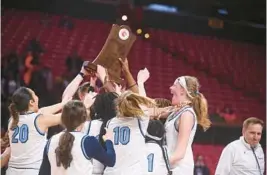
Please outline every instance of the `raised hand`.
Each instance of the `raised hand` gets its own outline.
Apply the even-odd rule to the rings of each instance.
[[[72,98],[72,97],[67,96],[63,98],[61,102],[63,105],[64,105],[73,99]]]
[[[122,91],[122,86],[117,84],[118,83],[114,83],[115,88],[115,92],[119,95],[121,95]]]
[[[97,78],[96,76],[91,76],[90,79],[90,86],[95,87],[96,86],[96,82]]]
[[[86,94],[84,99],[83,102],[86,108],[86,109],[90,108],[92,104],[93,104],[95,100],[95,96],[98,95],[94,92],[90,92]]]
[[[97,78],[99,78],[102,82],[103,83],[104,83],[106,76],[107,78],[107,73],[106,69],[102,66],[101,65],[97,65],[97,73],[96,74]]]
[[[124,61],[120,58],[118,58],[122,66],[122,70],[125,72],[129,71],[129,65],[128,60],[126,57]]]
[[[139,71],[137,76],[137,80],[138,84],[143,83],[145,83],[148,79],[150,76],[150,74],[147,68],[143,68],[145,69]]]
[[[80,72],[84,74],[86,77],[86,75],[90,75],[91,73],[92,72],[88,72],[88,71],[84,69],[84,65],[82,65]]]

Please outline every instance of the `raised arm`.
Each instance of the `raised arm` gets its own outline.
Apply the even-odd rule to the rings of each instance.
[[[73,96],[77,90],[78,90],[79,86],[83,80],[83,77],[89,73],[83,68],[83,65],[82,67],[79,74],[71,81],[71,84],[70,82],[64,91],[62,97],[62,99],[67,98],[69,98],[73,97]]]
[[[137,81],[139,93],[140,95],[146,97],[146,93],[144,85],[145,81],[146,82],[150,75],[149,70],[148,72],[147,68],[144,69],[139,71],[137,77]]]
[[[142,110],[145,110],[150,117],[150,118],[154,119],[167,118],[171,111],[172,113],[174,109],[171,105],[170,107],[160,108],[155,107],[153,108],[146,108]]]
[[[180,116],[179,121],[179,122],[177,121],[176,125],[178,129],[178,139],[175,150],[171,156],[170,159],[170,164],[172,165],[178,162],[182,159],[184,158],[188,144],[188,143],[190,136],[191,131],[194,124],[194,119],[195,121],[193,114],[188,111],[186,111]]]
[[[55,126],[61,124],[61,113],[57,114],[39,114],[39,116],[37,116],[36,123],[37,125],[36,126],[38,131],[42,134],[46,133],[48,128],[52,126]]]
[[[124,61],[123,62],[121,58],[119,58],[119,62],[120,61],[122,65],[122,69],[126,80],[128,85],[128,89],[132,91],[132,92],[139,93],[138,87],[136,82],[131,73],[129,67],[128,60],[126,57]]]
[[[39,109],[38,113],[45,114],[54,114],[60,111],[64,105],[62,102],[61,103],[57,103],[57,104],[45,107]]]
[[[62,99],[61,103],[60,103],[53,105],[41,108],[42,109],[39,109],[38,113],[43,114],[54,114],[60,111],[67,102],[71,100],[72,97],[66,96],[64,96],[66,97]]]

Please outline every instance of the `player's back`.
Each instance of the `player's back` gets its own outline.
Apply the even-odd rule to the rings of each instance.
[[[137,175],[142,175],[146,173],[145,151],[146,151],[145,147],[145,143],[144,134],[145,133],[148,121],[144,120],[134,117],[120,118],[116,117],[116,118],[111,119],[109,123],[107,124],[107,128],[112,130],[114,136],[113,140],[114,147],[116,154],[116,163],[114,167],[107,167],[104,172],[105,175],[134,175],[139,174]]]
[[[167,175],[168,173],[168,171],[166,163],[167,163],[169,167],[169,163],[168,160],[166,160],[165,159],[163,155],[163,151],[165,152],[166,158],[166,159],[168,159],[167,154],[168,154],[166,148],[166,147],[161,148],[160,145],[155,142],[151,141],[150,141],[146,143],[146,159],[147,169],[148,175]]]
[[[101,126],[103,122],[100,120],[90,120],[92,121],[87,121],[85,122],[83,127],[82,130],[83,133],[89,135],[89,136],[93,136],[97,138],[99,137],[100,131]]]
[[[84,146],[82,143],[83,139],[87,136],[83,133],[79,132],[71,132],[71,133],[75,138],[73,142],[73,146],[71,152],[73,158],[69,166],[66,170],[62,165],[58,167],[57,164],[55,151],[59,144],[60,137],[64,132],[65,131],[53,136],[50,140],[50,142],[48,148],[48,156],[51,167],[51,175],[91,175],[93,170],[91,159],[86,157],[83,151],[84,151]]]
[[[103,122],[100,120],[94,120],[90,121],[86,121],[82,130],[82,132],[90,136],[94,136],[95,137],[99,140],[100,129],[102,125]],[[105,166],[101,163],[98,161],[94,159],[92,160],[93,162],[93,175],[102,174],[103,174],[104,168]]]
[[[21,169],[36,170],[38,171],[42,162],[43,156],[44,147],[45,147],[47,141],[46,138],[45,133],[42,133],[38,128],[36,123],[37,117],[41,115],[40,114],[34,113],[27,113],[27,114],[19,116],[19,121],[17,126],[13,129],[9,129],[9,135],[11,150],[11,156],[9,161],[9,165],[8,165],[10,169],[18,169],[18,171],[21,171]],[[11,124],[12,122],[12,118],[10,122]],[[11,173],[9,174],[13,174],[15,173]]]

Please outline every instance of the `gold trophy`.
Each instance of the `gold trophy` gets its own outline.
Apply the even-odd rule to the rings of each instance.
[[[96,58],[93,62],[86,61],[83,66],[87,71],[92,72],[96,72],[97,70],[97,65],[100,65],[107,69],[109,80],[112,81],[119,83],[121,82],[121,64],[118,58],[120,58],[124,61],[128,54],[132,46],[136,39],[136,37],[131,31],[130,27],[125,25],[120,26],[114,23],[106,41],[102,49]]]

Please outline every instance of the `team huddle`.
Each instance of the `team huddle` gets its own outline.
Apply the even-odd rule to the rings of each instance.
[[[67,87],[63,93],[61,103],[38,109],[38,98],[34,91],[25,87],[21,87],[14,92],[9,109],[11,114],[8,133],[9,143],[3,156],[1,164],[8,165],[7,175],[79,175],[86,175],[90,174],[99,175],[171,175],[193,175],[194,167],[192,144],[198,123],[205,130],[209,128],[211,123],[208,118],[207,102],[202,93],[199,92],[199,83],[195,77],[187,76],[182,76],[176,79],[170,89],[172,96],[171,102],[165,99],[153,99],[146,96],[144,85],[149,76],[147,70],[140,70],[136,83],[130,74],[126,75],[129,89],[125,90],[115,83],[108,80],[108,76],[104,68],[98,65],[96,75],[103,83],[102,89],[98,94],[89,90],[92,84],[88,83],[81,84],[88,72],[82,68],[80,72]],[[54,135],[48,140],[46,136],[48,129],[59,124],[64,127],[62,131]],[[123,62],[125,75],[129,70]]]

